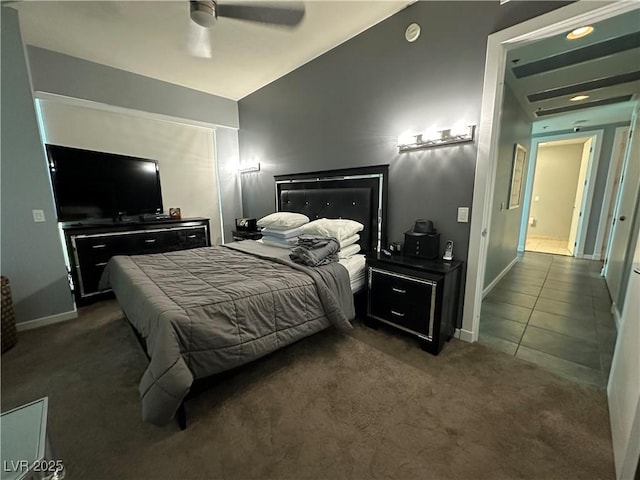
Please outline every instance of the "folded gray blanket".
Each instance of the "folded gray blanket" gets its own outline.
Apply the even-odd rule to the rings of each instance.
[[[293,248],[289,256],[292,261],[313,267],[324,265],[339,261],[338,254],[340,247],[339,243],[336,238],[308,235],[300,235],[298,239],[297,246]]]

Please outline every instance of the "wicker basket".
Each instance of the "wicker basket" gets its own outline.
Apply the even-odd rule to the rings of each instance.
[[[16,322],[9,281],[6,277],[2,276],[1,278],[1,330],[0,334],[1,342],[1,351],[3,353],[13,347],[17,342],[17,337]]]

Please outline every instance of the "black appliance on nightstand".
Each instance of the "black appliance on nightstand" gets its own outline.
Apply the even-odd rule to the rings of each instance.
[[[431,220],[419,219],[415,221],[412,230],[405,232],[404,237],[405,241],[404,246],[404,255],[428,259],[435,259],[439,257],[440,239],[440,235],[435,228]]]
[[[367,304],[367,324],[374,327],[381,322],[404,331],[419,338],[423,349],[435,355],[441,351],[444,345],[454,334],[461,311],[459,297],[463,262],[455,260],[451,261],[435,260],[395,255],[387,256],[378,254],[367,258],[368,299]]]
[[[236,218],[235,220],[236,230],[232,231],[233,239],[236,241],[246,240],[249,239],[253,240],[257,240],[262,238],[262,234],[260,229],[257,225],[257,220],[254,218]]]

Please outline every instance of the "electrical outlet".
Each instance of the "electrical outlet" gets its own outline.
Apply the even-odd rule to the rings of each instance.
[[[469,212],[469,207],[458,207],[457,221],[462,223],[466,223],[468,222]]]
[[[32,210],[33,220],[33,221],[38,223],[47,221],[45,219],[44,211],[39,209],[36,209]]]

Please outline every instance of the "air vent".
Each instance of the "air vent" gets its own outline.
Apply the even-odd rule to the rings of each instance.
[[[544,91],[528,95],[527,98],[530,102],[536,102],[565,96],[597,89],[604,88],[640,80],[640,71],[633,72],[594,80]]]
[[[614,97],[612,98],[589,102],[581,103],[579,104],[545,110],[542,110],[535,112],[536,116],[539,117],[579,110],[592,107],[601,106],[624,102],[631,100],[634,95],[626,95],[624,96]]]
[[[574,65],[635,48],[640,47],[640,32],[635,32],[620,37],[587,46],[536,61],[527,64],[516,66],[511,70],[517,79],[543,73],[565,67]]]

